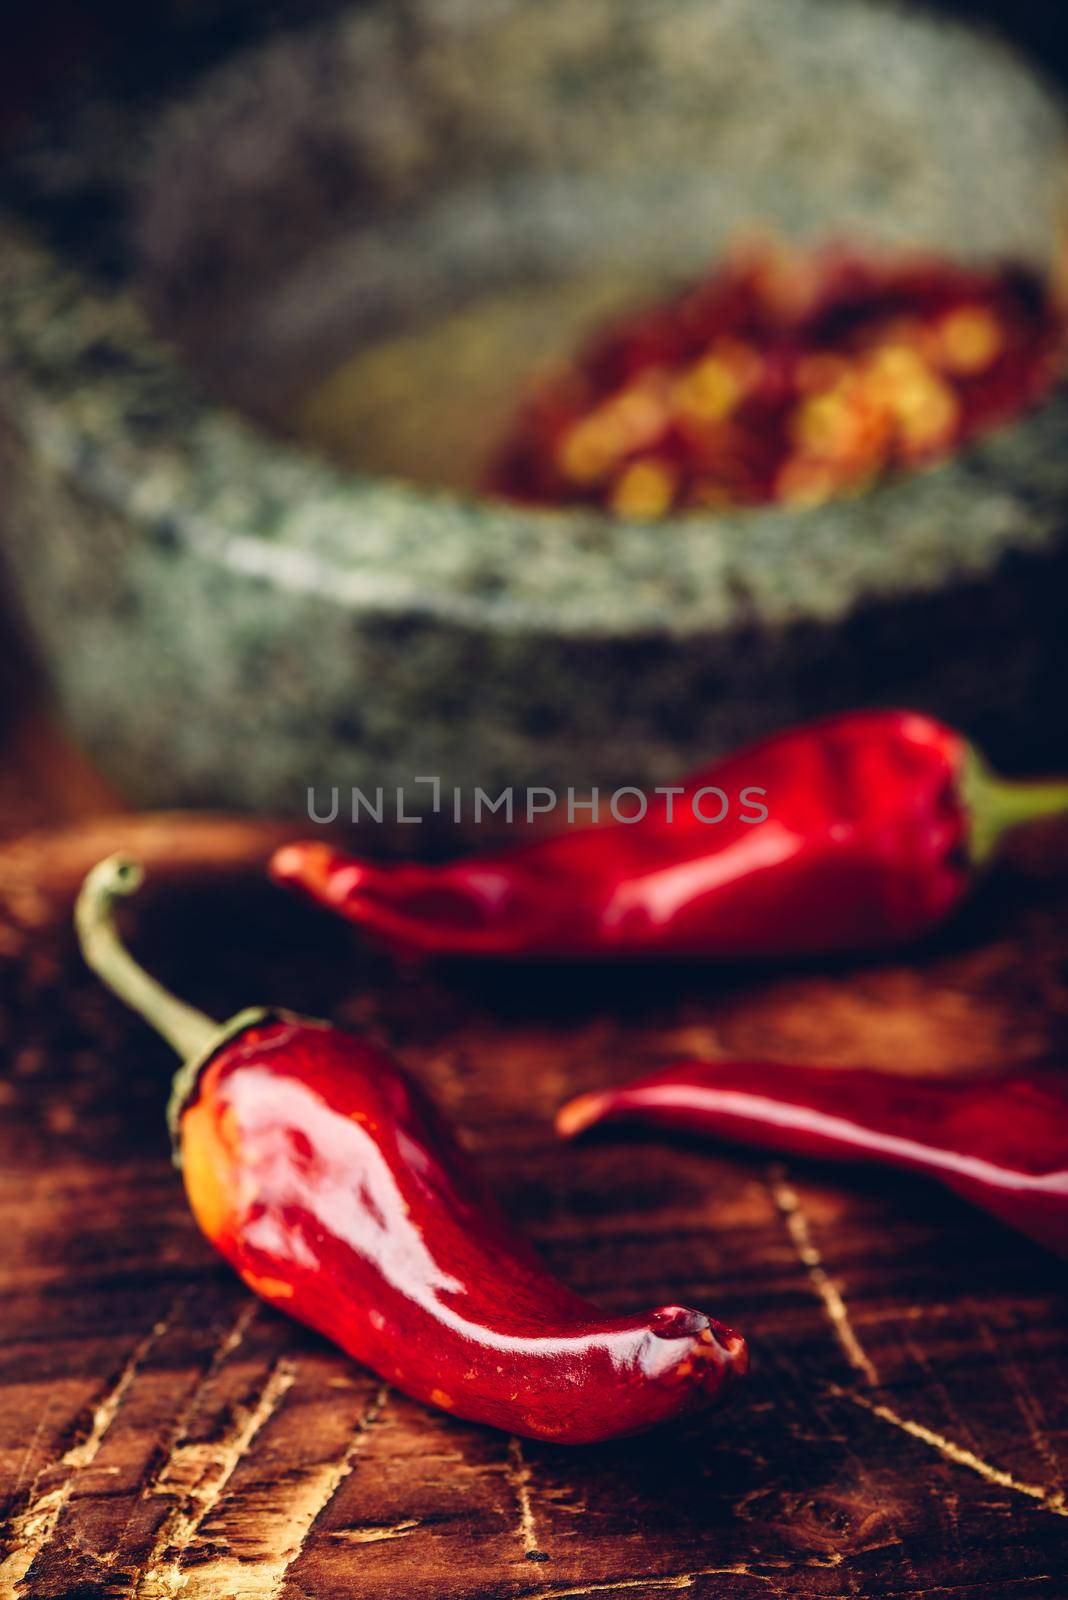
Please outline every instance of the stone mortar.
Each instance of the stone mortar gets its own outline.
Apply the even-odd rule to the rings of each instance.
[[[130,796],[143,804],[212,803],[301,812],[308,786],[391,785],[434,773],[448,786],[656,782],[781,723],[858,703],[910,702],[959,722],[1008,762],[1042,761],[1064,713],[1068,394],[937,468],[816,510],[694,515],[643,525],[588,512],[533,513],[339,469],[238,415],[271,388],[297,387],[331,355],[489,291],[607,271],[620,261],[652,293],[697,271],[751,219],[801,241],[843,236],[982,262],[1013,257],[1053,271],[1059,259],[1065,123],[1055,97],[999,42],[909,8],[848,0],[416,0],[364,6],[236,57],[167,105],[89,104],[30,140],[16,162],[17,200],[0,213],[0,439],[5,547],[13,583],[60,701],[88,748]],[[94,255],[54,244],[56,206],[111,185]]]

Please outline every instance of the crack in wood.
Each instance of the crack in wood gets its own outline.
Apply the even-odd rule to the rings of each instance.
[[[407,1519],[388,1526],[375,1526],[338,1530],[329,1535],[330,1539],[339,1543],[350,1543],[367,1544],[393,1540],[404,1537],[422,1525],[421,1519]]]
[[[170,1600],[181,1593],[186,1581],[181,1569],[181,1557],[221,1497],[234,1471],[297,1377],[297,1363],[291,1358],[281,1357],[272,1364],[255,1404],[242,1410],[227,1436],[218,1444],[190,1444],[172,1452],[171,1463],[181,1460],[189,1479],[185,1499],[161,1525],[136,1590],[136,1600]]]
[[[1068,1517],[1068,1499],[1063,1492],[1051,1490],[1044,1486],[1027,1483],[986,1461],[975,1453],[916,1421],[901,1416],[889,1407],[858,1393],[850,1392],[832,1384],[828,1386],[828,1392],[861,1408],[935,1450],[946,1459],[970,1470],[991,1483],[1023,1495],[1035,1501],[1043,1510],[1062,1517]]]
[[[348,1447],[337,1462],[328,1464],[312,1476],[303,1495],[287,1518],[289,1534],[298,1533],[297,1545],[267,1565],[265,1577],[271,1579],[270,1587],[251,1591],[252,1600],[258,1600],[261,1593],[265,1600],[273,1600],[279,1593],[288,1571],[302,1553],[318,1520],[329,1506],[342,1483],[351,1473],[372,1429],[380,1418],[389,1400],[390,1390],[388,1384],[382,1384],[358,1424]],[[225,1589],[219,1600],[227,1600],[232,1590]]]
[[[799,1563],[775,1562],[754,1564],[738,1562],[725,1566],[699,1568],[685,1573],[606,1580],[567,1588],[544,1586],[526,1592],[528,1600],[583,1600],[587,1596],[630,1591],[637,1589],[653,1590],[657,1588],[684,1591],[701,1578],[716,1576],[743,1576],[771,1585],[784,1573],[813,1570],[832,1570],[843,1565],[845,1558],[840,1552],[833,1552],[829,1556]]]
[[[1008,1379],[1020,1415],[1036,1453],[1061,1486],[1065,1478],[1061,1458],[1040,1422],[1040,1414],[1033,1395],[1014,1352],[1013,1340],[1001,1341],[996,1339],[981,1308],[969,1300],[966,1307],[974,1314],[976,1325],[983,1343]]]
[[[28,1439],[12,1484],[11,1492],[13,1497],[17,1494],[27,1473],[27,1469],[46,1427],[51,1414],[51,1401],[46,1398],[32,1433]]]
[[[197,1563],[194,1569],[183,1570],[182,1557],[223,1495],[232,1473],[295,1379],[295,1362],[278,1362],[252,1414],[227,1451],[226,1469],[183,1522],[179,1541],[174,1540],[155,1557],[167,1556],[166,1563],[149,1567],[137,1592],[138,1600],[179,1600],[180,1596],[195,1595],[198,1600],[228,1600],[239,1592],[243,1600],[276,1600],[291,1566],[298,1560],[317,1521],[352,1470],[369,1433],[388,1402],[389,1386],[380,1386],[342,1455],[336,1460],[321,1464],[298,1476],[282,1508],[259,1512],[258,1529],[273,1552],[267,1559],[243,1559],[227,1551]]]
[[[15,1595],[37,1557],[49,1543],[70,1496],[76,1474],[94,1461],[139,1369],[153,1348],[168,1330],[188,1292],[183,1289],[166,1314],[155,1322],[129,1353],[116,1379],[94,1409],[86,1435],[69,1447],[55,1463],[42,1469],[34,1478],[26,1508],[10,1522],[11,1551],[0,1564],[0,1595]],[[66,1473],[60,1482],[40,1494],[38,1489],[44,1479],[58,1471]]]
[[[811,1284],[820,1299],[837,1340],[849,1364],[873,1386],[877,1386],[880,1380],[874,1365],[864,1349],[854,1329],[841,1291],[824,1267],[821,1254],[814,1242],[809,1224],[797,1194],[786,1178],[785,1169],[776,1164],[768,1168],[767,1179],[773,1199]]]
[[[261,1302],[250,1296],[242,1305],[234,1321],[213,1352],[209,1365],[200,1380],[195,1385],[170,1430],[164,1459],[152,1480],[144,1486],[142,1494],[146,1496],[186,1492],[190,1469],[196,1470],[198,1463],[197,1451],[204,1448],[182,1443],[183,1436],[205,1391],[216,1377],[229,1357],[241,1344],[261,1307]]]
[[[525,1558],[529,1560],[544,1560],[549,1558],[540,1548],[530,1492],[532,1477],[531,1469],[525,1458],[521,1440],[517,1435],[509,1437],[506,1462],[506,1475],[514,1493],[519,1514],[518,1534]]]
[[[912,1324],[905,1322],[899,1334],[902,1347],[922,1374],[931,1394],[938,1397],[949,1425],[957,1435],[975,1443],[974,1433],[971,1426],[963,1416],[954,1401],[941,1363],[932,1363],[924,1347],[915,1336]],[[951,1537],[961,1559],[967,1559],[961,1535],[958,1496],[947,1494],[940,1498]]]
[[[938,1399],[951,1427],[958,1436],[965,1435],[974,1443],[974,1433],[971,1425],[961,1412],[950,1392],[940,1365],[930,1360],[925,1349],[918,1341],[909,1327],[904,1326],[901,1335],[902,1347],[922,1375],[927,1391]]]
[[[691,1573],[604,1581],[563,1589],[543,1589],[530,1592],[540,1600],[584,1600],[588,1596],[641,1590],[648,1594],[655,1590],[686,1591],[701,1577],[734,1575],[754,1577],[757,1581],[772,1582],[771,1577],[754,1573],[743,1562],[729,1566],[701,1569]]]
[[[775,1581],[770,1575],[756,1572],[744,1562],[731,1565],[698,1569],[689,1573],[610,1580],[561,1589],[553,1588],[530,1591],[531,1600],[584,1600],[588,1596],[639,1591],[649,1594],[656,1590],[686,1591],[700,1578],[715,1576],[744,1576],[769,1584]]]
[[[973,1584],[938,1585],[914,1591],[907,1595],[900,1595],[896,1600],[929,1600],[930,1596],[938,1594],[965,1594],[965,1600],[975,1600],[979,1593]],[[1015,1577],[1012,1581],[1014,1587],[1034,1583],[1047,1583],[1052,1581],[1052,1574],[1042,1573]],[[982,1584],[982,1591],[989,1592],[994,1585]],[[1003,1600],[1000,1594],[995,1596],[995,1600]],[[1000,1588],[1002,1580],[994,1580]]]
[[[175,1471],[177,1461],[186,1460],[179,1447],[183,1435],[195,1413],[197,1405],[206,1388],[217,1375],[231,1353],[240,1346],[248,1329],[261,1307],[261,1302],[249,1296],[242,1305],[234,1321],[213,1350],[207,1369],[195,1384],[167,1433],[164,1459],[154,1477],[150,1477],[141,1488],[141,1499],[185,1492],[180,1473]],[[107,1557],[112,1563],[116,1560],[134,1512],[132,1505],[115,1537],[113,1546]]]

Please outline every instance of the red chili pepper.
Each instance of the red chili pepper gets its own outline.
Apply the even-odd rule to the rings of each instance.
[[[557,1131],[567,1139],[603,1122],[632,1120],[705,1133],[738,1143],[807,1156],[884,1164],[928,1173],[957,1193],[1058,1253],[1068,1255],[1068,1076],[1027,1072],[990,1080],[912,1079],[861,1069],[828,1069],[784,1064],[692,1061],[679,1064],[619,1088],[583,1095],[565,1105],[556,1116]]]
[[[869,711],[819,721],[755,745],[692,776],[674,796],[653,797],[642,820],[573,829],[523,847],[445,865],[380,864],[348,855],[321,841],[283,846],[271,860],[272,875],[399,946],[423,953],[492,956],[592,957],[662,955],[723,958],[783,957],[886,948],[916,939],[956,909],[1005,828],[1068,804],[1068,786],[1011,784],[994,778],[962,736],[926,715],[902,711]],[[767,819],[747,822],[761,805]]]
[[[136,864],[115,856],[92,870],[80,895],[76,920],[86,959],[112,989],[150,1021],[186,1060],[175,1079],[168,1117],[191,1208],[201,1229],[257,1295],[319,1331],[405,1393],[464,1417],[534,1437],[579,1444],[633,1433],[700,1408],[721,1397],[748,1368],[745,1340],[699,1311],[669,1304],[642,1316],[607,1316],[551,1276],[530,1247],[515,1235],[427,1097],[399,1066],[365,1041],[322,1023],[279,1012],[244,1011],[222,1027],[166,993],[119,944],[112,917],[115,898],[137,889],[141,875]]]

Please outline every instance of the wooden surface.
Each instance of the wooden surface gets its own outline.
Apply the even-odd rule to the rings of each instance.
[[[967,919],[915,962],[827,974],[710,974],[706,971],[395,972],[345,928],[264,884],[258,867],[279,832],[267,824],[161,819],[99,821],[0,845],[0,1305],[0,1510],[7,1515],[0,1596],[412,1600],[500,1596],[806,1600],[817,1597],[1061,1600],[1068,1594],[1064,1265],[925,1183],[622,1135],[571,1148],[553,1141],[549,1116],[563,1098],[681,1050],[755,1052],[920,1072],[1064,1060],[1068,1015],[1068,829],[1044,829],[989,886]],[[185,995],[221,1015],[262,1000],[325,1015],[386,1040],[434,1090],[476,1150],[509,1208],[573,1285],[619,1312],[675,1299],[707,1308],[750,1336],[755,1372],[729,1413],[631,1442],[574,1450],[519,1441],[425,1410],[250,1297],[196,1233],[167,1155],[162,1120],[169,1052],[81,969],[68,927],[71,894],[85,866],[120,843],[144,853],[153,879],[125,925],[140,955]]]

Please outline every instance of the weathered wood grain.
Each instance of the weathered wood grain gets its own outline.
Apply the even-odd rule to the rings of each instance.
[[[1061,1264],[922,1181],[788,1163],[629,1133],[568,1148],[552,1139],[550,1115],[561,1100],[684,1049],[875,1064],[888,1070],[988,1072],[1035,1061],[1065,1063],[1068,1022],[1068,829],[1046,828],[1020,847],[962,921],[909,962],[812,972],[398,970],[342,927],[265,885],[259,867],[281,830],[267,823],[177,817],[105,820],[0,846],[0,1514],[0,1597],[107,1600],[450,1600],[687,1595],[699,1600],[1063,1599],[1068,1592],[1066,1282]],[[372,1031],[404,1057],[455,1117],[512,1211],[569,1281],[619,1311],[673,1298],[705,1306],[749,1334],[756,1358],[750,1387],[726,1415],[634,1441],[574,1451],[513,1439],[425,1410],[249,1297],[196,1233],[168,1159],[161,1118],[170,1064],[166,1049],[82,970],[68,926],[72,891],[91,860],[123,843],[146,856],[152,879],[127,924],[140,954],[184,994],[220,1015],[265,999]]]

